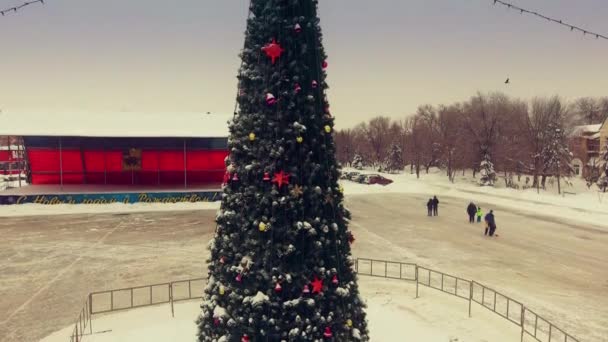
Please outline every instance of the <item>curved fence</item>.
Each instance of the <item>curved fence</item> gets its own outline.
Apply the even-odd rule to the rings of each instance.
[[[418,287],[422,286],[440,291],[468,301],[468,313],[471,318],[473,304],[478,304],[521,328],[521,342],[526,335],[540,342],[581,342],[579,340],[528,308],[524,304],[480,283],[473,280],[469,280],[411,263],[406,263],[364,258],[356,258],[354,266],[358,275],[402,280],[416,283],[416,299],[420,295]],[[200,300],[206,278],[196,278],[165,283],[102,291],[90,293],[75,325],[73,333],[70,337],[70,342],[82,342],[84,336],[92,333],[92,315],[160,304],[170,304],[172,316],[174,313],[174,302],[196,299]]]

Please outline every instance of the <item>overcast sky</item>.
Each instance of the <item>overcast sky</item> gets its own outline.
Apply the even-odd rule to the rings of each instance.
[[[348,127],[373,116],[380,115],[402,118],[414,112],[419,104],[437,104],[465,100],[477,91],[503,91],[510,95],[525,98],[557,94],[567,98],[608,95],[608,41],[585,37],[562,27],[492,5],[492,0],[321,0],[320,13],[329,60],[330,102],[339,127]],[[46,0],[46,5],[32,5],[21,12],[0,17],[0,108],[6,113],[12,110],[51,110],[74,109],[84,111],[205,111],[229,113],[234,109],[239,51],[242,47],[248,0]],[[513,0],[515,3],[608,35],[608,0]],[[15,0],[0,0],[0,8],[20,4]],[[512,84],[505,86],[503,82],[509,76]]]

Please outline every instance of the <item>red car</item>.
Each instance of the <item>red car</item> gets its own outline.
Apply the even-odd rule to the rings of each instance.
[[[371,185],[372,184],[379,184],[384,186],[392,183],[393,181],[380,175],[376,174],[370,174],[372,175],[367,175],[365,182],[366,183]]]

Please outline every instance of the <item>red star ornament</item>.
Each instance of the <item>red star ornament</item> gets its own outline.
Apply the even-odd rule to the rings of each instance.
[[[311,283],[312,287],[312,292],[313,294],[317,293],[317,294],[322,292],[323,282],[315,276],[315,278],[313,282]]]
[[[353,234],[349,231],[347,234],[347,237],[348,241],[351,245],[355,242],[355,238]]]
[[[290,176],[289,174],[284,172],[285,171],[281,171],[279,172],[274,174],[274,176],[272,180],[272,182],[277,184],[280,189],[283,185],[289,184],[289,180]]]
[[[273,37],[273,41],[262,48],[262,50],[267,56],[271,58],[273,66],[275,63],[277,58],[279,58],[284,51],[280,45],[276,41]]]

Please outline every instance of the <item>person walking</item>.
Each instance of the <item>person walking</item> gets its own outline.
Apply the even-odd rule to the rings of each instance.
[[[431,215],[432,217],[433,211],[433,200],[434,199],[430,198],[427,203],[427,208],[429,218]]]
[[[471,201],[467,208],[467,213],[469,216],[469,223],[474,223],[475,221],[475,217],[477,210],[477,206],[472,202]]]
[[[478,207],[476,211],[477,219],[477,223],[480,223],[482,219],[483,215],[483,213],[481,207]]]
[[[434,216],[438,216],[438,209],[439,201],[437,197],[438,196],[434,196],[432,200],[433,217]]]
[[[486,227],[484,235],[488,235],[492,237],[495,233],[496,227],[495,217],[493,213],[493,210],[489,210],[491,211],[485,216]]]

